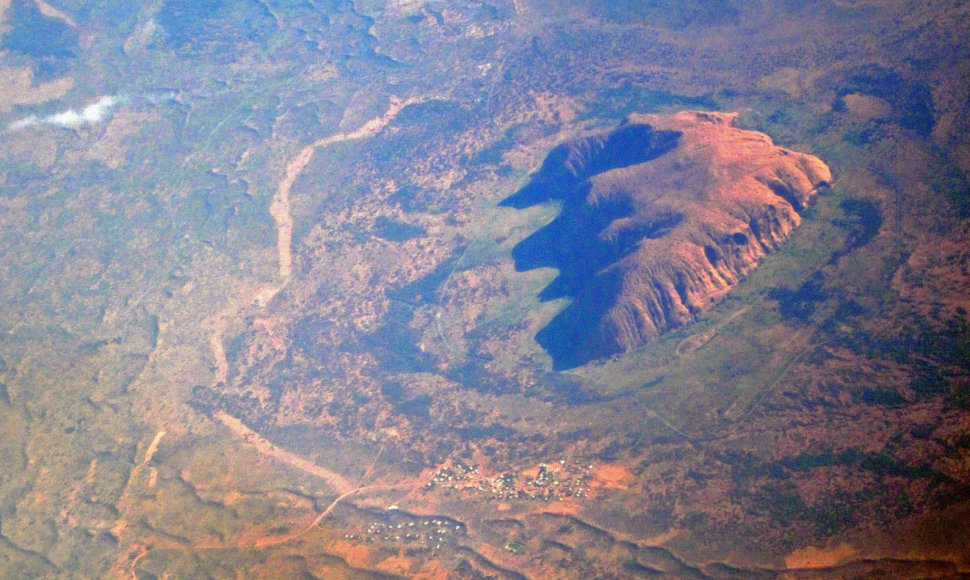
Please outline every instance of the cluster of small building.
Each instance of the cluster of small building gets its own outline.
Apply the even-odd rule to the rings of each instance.
[[[362,532],[355,534],[345,534],[344,539],[369,543],[398,544],[411,551],[436,551],[455,543],[457,538],[465,534],[466,530],[463,524],[446,518],[415,518],[402,514],[398,516],[392,515],[383,520],[371,522]]]
[[[593,468],[592,464],[568,463],[563,459],[550,464],[542,463],[536,467],[524,470],[518,474],[509,473],[488,477],[481,474],[476,466],[457,461],[442,466],[433,476],[425,487],[427,491],[440,490],[451,490],[485,496],[489,499],[504,500],[521,500],[562,501],[568,498],[583,498],[589,495]]]
[[[425,487],[428,491],[433,490],[440,486],[446,488],[453,487],[459,482],[464,482],[477,478],[479,472],[477,466],[470,466],[460,461],[454,461],[440,468]]]

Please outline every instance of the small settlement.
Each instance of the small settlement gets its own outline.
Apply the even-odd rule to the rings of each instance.
[[[487,499],[537,501],[561,501],[572,498],[577,499],[589,496],[593,465],[586,462],[570,462],[561,460],[542,464],[516,473],[508,472],[491,476],[480,473],[476,465],[468,465],[460,461],[450,461],[436,471],[424,489],[429,492],[437,490],[447,493],[453,491],[478,495],[484,495]]]

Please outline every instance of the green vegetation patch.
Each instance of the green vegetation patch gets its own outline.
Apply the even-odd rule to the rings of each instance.
[[[869,200],[854,198],[850,197],[842,200],[839,205],[845,214],[845,219],[835,220],[834,224],[845,229],[849,232],[846,244],[848,249],[855,249],[866,245],[878,234],[883,223],[882,213],[878,205]]]
[[[933,469],[928,464],[910,465],[905,464],[886,452],[867,452],[856,449],[851,449],[838,453],[827,451],[816,454],[806,454],[797,456],[781,461],[781,465],[792,471],[803,471],[821,467],[836,466],[857,467],[881,475],[903,477],[908,479],[929,478],[936,480],[947,480],[949,477]]]
[[[898,71],[877,67],[871,67],[852,76],[836,91],[840,97],[852,93],[870,94],[885,100],[893,107],[899,125],[925,138],[929,138],[936,123],[934,103],[931,88],[926,84],[907,80]]]
[[[782,285],[772,289],[768,293],[768,297],[779,302],[779,311],[784,319],[791,320],[797,320],[803,322],[807,322],[815,310],[816,304],[824,301],[828,298],[828,294],[824,287],[825,278],[820,272],[816,272],[811,278],[794,289]]]
[[[11,28],[0,41],[0,49],[26,56],[34,60],[34,74],[40,79],[46,79],[64,74],[76,55],[78,48],[78,33],[61,20],[45,16],[35,2],[28,0],[14,0],[6,11],[4,23]]]
[[[594,2],[591,7],[592,13],[604,19],[626,23],[632,20],[665,28],[680,29],[691,27],[725,26],[740,23],[740,13],[731,1],[725,0],[613,0],[609,2]]]
[[[597,107],[590,109],[585,116],[589,118],[602,118],[606,116],[621,118],[625,117],[632,113],[644,113],[660,111],[667,109],[692,109],[715,110],[719,108],[717,102],[709,96],[694,96],[678,94],[672,92],[645,88],[641,86],[626,82],[617,87],[605,89],[597,97]]]
[[[426,230],[422,227],[395,220],[386,216],[380,216],[375,220],[374,227],[374,233],[376,236],[389,241],[400,242],[415,238],[425,236]]]
[[[882,406],[890,408],[897,408],[907,405],[907,400],[901,394],[895,391],[883,388],[876,387],[866,388],[856,396],[857,400],[866,404],[873,405]]]
[[[944,163],[943,166],[931,172],[928,185],[941,194],[953,205],[956,216],[962,219],[970,217],[970,180],[967,176],[951,163]]]
[[[276,20],[264,4],[255,0],[236,0],[229,2],[222,0],[164,0],[156,18],[167,34],[166,44],[173,49],[212,47],[217,55],[231,61],[238,55],[229,49],[241,42],[266,42],[277,30]]]

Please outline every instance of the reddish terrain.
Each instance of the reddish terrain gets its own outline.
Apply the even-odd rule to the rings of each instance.
[[[600,357],[634,349],[656,339],[660,334],[695,320],[696,316],[721,300],[767,254],[777,250],[800,220],[812,196],[831,181],[831,171],[818,158],[776,146],[767,135],[733,126],[737,114],[684,112],[669,116],[633,115],[615,131],[571,141],[554,149],[530,184],[502,203],[520,208],[552,199],[563,200],[561,216],[517,246],[513,255],[520,270],[550,265],[559,269],[559,276],[543,293],[545,300],[567,296],[574,301],[537,336],[560,366],[571,367]]]

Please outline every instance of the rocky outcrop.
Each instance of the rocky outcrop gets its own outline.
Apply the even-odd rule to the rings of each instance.
[[[551,200],[561,200],[563,209],[557,219],[518,244],[512,253],[519,271],[545,266],[559,269],[559,276],[540,294],[544,301],[568,296],[571,302],[536,338],[551,353],[557,368],[568,368],[641,346],[669,330],[692,321],[698,313],[714,305],[768,254],[778,249],[791,230],[800,223],[800,214],[814,193],[832,178],[828,167],[817,158],[777,147],[767,135],[734,127],[735,114],[684,112],[671,116],[633,115],[615,131],[562,144],[553,150],[528,185],[501,203],[518,209]]]

